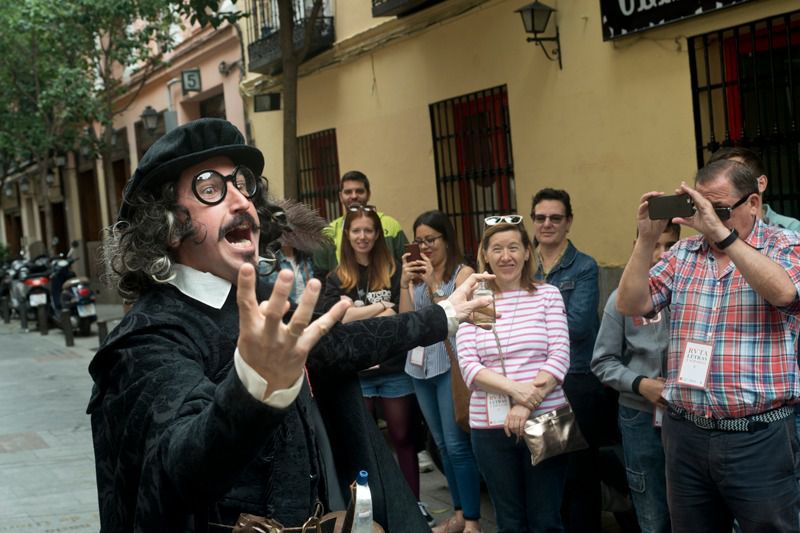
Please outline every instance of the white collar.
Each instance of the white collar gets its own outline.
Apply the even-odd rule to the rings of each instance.
[[[231,283],[210,273],[202,272],[182,264],[174,264],[173,269],[174,277],[167,282],[174,286],[185,295],[204,304],[217,309],[221,309],[227,299],[232,287]]]

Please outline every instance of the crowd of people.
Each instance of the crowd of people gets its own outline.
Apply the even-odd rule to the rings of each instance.
[[[399,223],[370,204],[370,181],[361,171],[344,173],[338,189],[344,215],[326,225],[300,204],[272,199],[262,178],[263,157],[226,120],[200,119],[170,131],[147,150],[125,190],[118,222],[110,228],[104,256],[119,294],[135,303],[118,328],[108,336],[89,367],[95,385],[88,410],[92,419],[102,531],[228,531],[244,513],[298,528],[327,512],[347,510],[351,484],[360,470],[368,470],[375,522],[388,532],[481,533],[480,490],[484,482],[494,508],[498,532],[600,532],[604,482],[610,484],[608,448],[622,443],[622,493],[629,493],[635,519],[629,527],[646,532],[800,531],[799,449],[794,406],[800,394],[797,342],[800,310],[800,222],[776,213],[761,200],[768,182],[757,154],[745,149],[721,149],[681,192],[693,200],[694,216],[652,221],[647,202],[663,192],[644,193],[636,214],[636,239],[618,288],[606,300],[600,320],[599,265],[567,238],[575,218],[568,192],[544,187],[532,197],[529,235],[522,214],[487,215],[474,266],[463,257],[450,216],[437,210],[422,212],[413,223],[411,244]],[[533,463],[523,436],[527,420],[570,405],[588,447]],[[438,450],[455,513],[438,524],[421,500],[417,437],[420,413]],[[459,424],[453,390],[461,380],[469,389],[468,428]],[[681,225],[695,229],[696,235],[680,240]],[[478,287],[489,286],[494,297],[472,295]]]

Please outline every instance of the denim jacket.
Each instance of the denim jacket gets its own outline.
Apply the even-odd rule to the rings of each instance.
[[[593,258],[577,250],[569,240],[567,247],[559,264],[545,277],[540,264],[535,275],[537,280],[544,281],[559,288],[566,308],[570,341],[570,366],[569,373],[575,374],[591,373],[590,365],[599,324],[598,311],[599,296],[598,277],[598,265]]]

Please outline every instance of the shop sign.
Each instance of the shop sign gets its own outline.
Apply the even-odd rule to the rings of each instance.
[[[600,0],[603,34],[603,40],[611,40],[633,33],[647,30],[728,7],[745,3],[752,0]]]

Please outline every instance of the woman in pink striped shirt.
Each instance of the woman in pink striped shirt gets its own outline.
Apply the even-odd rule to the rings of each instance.
[[[492,284],[499,318],[492,330],[485,330],[470,324],[462,324],[457,335],[458,356],[464,379],[473,392],[470,404],[470,421],[473,450],[490,493],[497,517],[498,533],[542,532],[563,531],[560,510],[567,464],[565,456],[556,456],[532,467],[528,450],[521,437],[525,420],[567,405],[561,384],[569,366],[569,336],[563,300],[557,287],[533,281],[533,254],[529,237],[519,215],[487,217],[478,259],[480,269],[495,274],[496,278]]]

